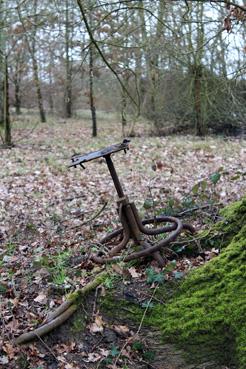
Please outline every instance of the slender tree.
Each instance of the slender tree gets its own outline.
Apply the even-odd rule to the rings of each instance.
[[[37,42],[38,20],[38,0],[33,0],[33,8],[32,6],[33,12],[33,20],[30,25],[29,17],[24,18],[22,14],[19,5],[17,8],[19,19],[22,25],[26,44],[31,59],[33,71],[33,76],[36,89],[37,98],[39,110],[40,118],[41,122],[46,122],[46,115],[44,107],[43,97],[41,87],[41,83],[39,73],[39,68],[37,54]],[[27,17],[28,15],[28,9],[27,12]]]
[[[8,61],[6,53],[6,21],[5,17],[6,15],[5,8],[6,4],[4,0],[0,0],[0,124],[3,128],[4,133],[2,137],[3,144],[8,147],[12,147],[11,128],[9,113],[9,94],[8,71]]]
[[[71,23],[69,15],[70,2],[69,0],[65,0],[65,68],[66,72],[65,83],[65,97],[64,95],[65,103],[65,114],[66,118],[71,118],[72,116],[72,79],[71,54],[70,56],[71,50],[71,34],[70,36],[71,28]]]

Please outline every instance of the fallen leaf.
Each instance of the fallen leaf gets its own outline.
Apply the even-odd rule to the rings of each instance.
[[[95,333],[102,332],[104,328],[104,326],[102,316],[98,315],[95,317],[95,321],[89,326],[89,329],[91,333]]]
[[[13,359],[15,355],[15,349],[11,344],[7,343],[5,343],[3,347],[4,352],[8,355],[9,359]]]
[[[132,277],[133,278],[139,278],[141,275],[141,273],[139,273],[135,270],[137,269],[133,267],[130,267],[128,270],[130,274]]]
[[[9,360],[7,356],[3,355],[4,356],[0,356],[0,364],[4,365],[9,363]]]
[[[46,304],[47,302],[47,298],[45,294],[42,293],[38,295],[34,300],[34,301],[39,303],[42,304]]]
[[[123,337],[127,336],[128,332],[129,334],[129,328],[127,326],[121,325],[114,325],[113,327],[114,331],[120,335],[121,336],[125,336]]]
[[[102,356],[107,357],[109,355],[110,351],[103,348],[100,348],[99,350]]]
[[[115,264],[114,265],[113,263],[112,268],[117,274],[122,275],[123,274],[123,270],[119,265]]]
[[[86,359],[82,359],[86,362],[96,362],[100,360],[101,359],[101,355],[97,353],[89,353],[87,358]]]

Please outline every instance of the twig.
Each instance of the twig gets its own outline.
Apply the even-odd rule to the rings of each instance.
[[[97,286],[95,292],[94,302],[93,307],[92,316],[95,316],[96,314],[96,309],[98,294],[98,292],[100,288],[100,286]]]
[[[20,139],[15,140],[15,143],[18,143],[24,139],[28,137],[29,137],[29,136],[37,127],[40,123],[41,122],[37,122],[34,126],[34,127],[31,128],[26,134],[19,138]]]
[[[63,200],[65,201],[73,201],[73,200],[81,198],[86,197],[85,194],[80,194],[82,195],[76,195],[78,196],[70,197]]]
[[[78,5],[87,31],[89,35],[91,41],[95,47],[101,57],[103,61],[106,65],[111,71],[113,73],[120,84],[122,88],[126,93],[127,95],[137,108],[138,110],[138,114],[140,108],[138,102],[136,102],[134,98],[129,92],[116,71],[108,61],[100,47],[99,47],[97,42],[94,37],[86,15],[83,3],[81,0],[77,0]]]
[[[138,335],[142,327],[143,323],[144,320],[146,315],[151,302],[152,302],[153,299],[156,291],[159,286],[159,285],[158,283],[155,287],[153,292],[148,302],[144,312],[140,323],[137,331],[136,335]]]
[[[102,207],[103,208],[99,209],[99,211],[90,218],[87,220],[78,225],[72,226],[71,229],[75,229],[80,227],[89,223],[95,219],[103,212],[106,207],[108,203],[109,202],[105,202]]]
[[[103,334],[101,338],[100,336],[100,338],[94,345],[90,350],[90,353],[95,352],[93,351],[97,348],[104,338]]]
[[[147,313],[149,307],[151,302],[153,299],[156,291],[159,286],[159,284],[157,284],[149,300],[145,309],[142,317],[138,328],[136,333],[132,336],[127,339],[124,344],[114,362],[112,367],[113,369],[117,369],[117,365],[116,367],[118,361],[121,356],[123,351],[127,345],[128,344],[135,338],[138,336],[143,324],[143,322]]]
[[[148,367],[153,369],[157,369],[158,368],[154,366],[148,362],[142,359],[141,358],[141,362],[148,365]]]
[[[54,358],[57,363],[58,361],[58,360],[53,352],[49,347],[37,333],[36,336],[39,340],[44,346],[48,351]]]
[[[183,211],[173,215],[175,217],[181,217],[186,214],[192,212],[199,210],[206,209],[206,208],[220,206],[221,204],[219,203],[215,203],[217,204],[208,204],[201,206],[194,207],[190,209],[187,209]]]

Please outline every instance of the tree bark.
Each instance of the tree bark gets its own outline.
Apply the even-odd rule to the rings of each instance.
[[[11,126],[9,112],[9,87],[8,74],[8,70],[7,57],[5,57],[5,71],[4,90],[4,108],[3,106],[4,114],[4,128],[5,140],[4,144],[8,147],[11,147],[12,145]]]
[[[206,129],[202,113],[202,100],[201,102],[202,96],[201,97],[202,91],[201,93],[202,85],[202,66],[200,65],[198,66],[194,66],[194,107],[195,113],[196,131],[196,135],[199,136],[204,136],[206,133]]]
[[[42,94],[41,87],[38,70],[38,65],[35,53],[32,53],[31,56],[32,60],[33,70],[34,81],[36,89],[38,103],[40,118],[41,122],[45,123],[46,121],[46,116],[43,103],[43,98]]]
[[[20,82],[18,78],[17,77],[14,79],[15,95],[15,103],[14,103],[16,115],[20,115],[21,113],[21,101],[20,86]]]
[[[159,77],[159,54],[160,40],[162,36],[164,29],[163,19],[164,15],[165,7],[165,2],[160,0],[158,9],[156,29],[154,37],[153,42],[148,48],[145,52],[145,56],[147,71],[147,77],[149,85],[150,116],[153,121],[155,125],[158,125],[157,102],[156,96]],[[144,45],[148,45],[148,39],[143,6],[143,0],[140,3],[139,15],[141,20],[142,26],[142,37]]]
[[[196,136],[206,136],[207,130],[205,119],[205,110],[206,112],[205,104],[205,100],[203,97],[204,92],[203,69],[202,60],[204,52],[204,28],[203,23],[204,8],[204,4],[200,3],[197,6],[197,11],[196,16],[198,24],[197,29],[197,37],[195,57],[193,69],[194,75],[194,104],[195,118]]]
[[[90,105],[92,120],[92,136],[95,137],[97,136],[97,127],[96,110],[94,96],[94,67],[93,50],[93,46],[91,43],[89,51],[89,59],[90,57],[89,64],[89,70],[90,90],[90,94],[89,92],[90,98]]]
[[[70,49],[70,33],[69,14],[69,10],[68,8],[69,4],[68,0],[66,0],[65,17],[65,49],[66,59],[65,63],[66,67],[66,74],[65,93],[65,97],[64,95],[65,101],[65,117],[67,118],[71,118],[72,116],[72,75],[71,70]]]
[[[92,39],[89,46],[89,100],[91,112],[92,122],[92,136],[95,137],[97,136],[97,126],[96,111],[94,93],[94,45],[92,41]],[[89,23],[89,24],[91,31],[93,27],[92,22],[92,14],[90,10]]]
[[[0,125],[2,125],[4,130],[3,144],[8,147],[12,147],[11,128],[9,113],[9,93],[8,68],[6,52],[6,36],[5,25],[6,27],[4,16],[5,18],[5,4],[4,0],[0,0],[0,29],[1,27],[0,34]]]
[[[0,37],[0,125],[4,127],[4,91],[5,71],[5,44],[4,25],[5,27],[4,20],[4,1],[0,0],[0,30],[1,28]]]
[[[34,28],[34,29],[31,36],[31,40],[29,39],[26,28],[25,23],[25,22],[22,17],[21,12],[19,7],[17,7],[17,11],[18,13],[19,19],[25,32],[25,39],[27,47],[28,50],[31,58],[33,70],[33,74],[34,82],[36,88],[37,98],[39,110],[40,118],[41,122],[45,123],[46,121],[46,116],[44,106],[40,80],[39,75],[39,70],[38,63],[36,55],[36,36],[37,26],[35,23]],[[34,3],[34,13],[36,16],[37,12],[37,0],[35,0]]]

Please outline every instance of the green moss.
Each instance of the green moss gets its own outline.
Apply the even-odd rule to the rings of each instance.
[[[205,358],[216,358],[217,363],[228,364],[238,364],[240,368],[246,368],[246,295],[245,291],[246,271],[245,263],[246,259],[246,201],[245,199],[223,210],[224,220],[216,225],[216,231],[225,229],[226,237],[229,241],[229,245],[223,242],[224,247],[222,252],[218,257],[213,259],[202,267],[190,273],[167,305],[158,305],[154,310],[150,322],[161,328],[165,340],[181,345],[186,351],[199,361]]]
[[[116,297],[117,293],[116,294],[116,290],[115,290],[108,292],[103,298],[102,296],[100,303],[100,307],[104,313],[110,316],[111,318],[116,317],[117,319],[128,320],[133,321],[138,323],[141,321],[144,311],[144,310],[139,304],[132,302],[129,301],[122,297]]]
[[[204,235],[201,235],[202,240],[201,245],[207,247],[216,247],[221,248],[225,247],[230,243],[232,239],[240,230],[245,223],[246,225],[246,195],[243,199],[225,207],[225,208],[220,211],[220,215],[223,219],[215,225],[210,231],[204,231]]]
[[[104,283],[109,274],[108,272],[104,271],[94,277],[94,279],[81,289],[79,289],[69,294],[67,298],[68,301],[72,301],[75,303],[80,303],[81,298],[93,290],[98,286],[103,283]]]
[[[71,333],[75,333],[82,332],[85,330],[86,326],[86,319],[82,316],[77,314],[75,318],[73,319],[71,327]]]

